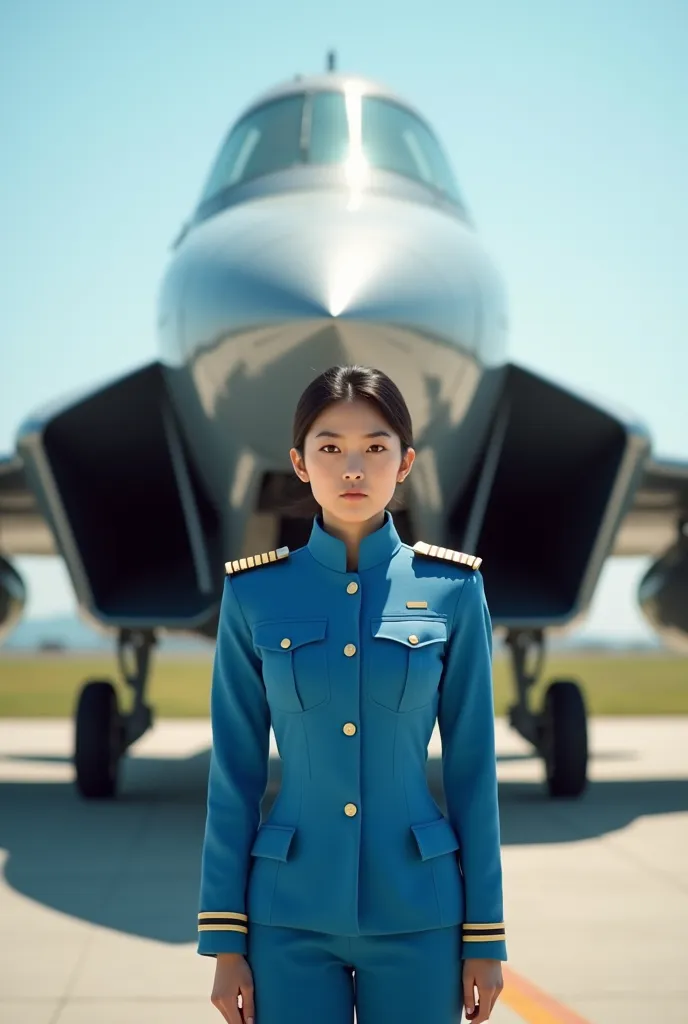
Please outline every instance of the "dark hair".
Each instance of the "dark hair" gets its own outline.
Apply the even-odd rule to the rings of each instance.
[[[403,455],[413,444],[413,436],[411,416],[404,398],[395,383],[383,372],[374,368],[356,365],[330,367],[311,382],[302,393],[296,407],[293,424],[293,446],[303,455],[306,435],[317,418],[327,407],[336,402],[363,400],[375,405],[380,413],[400,439]]]
[[[303,457],[306,437],[316,419],[327,407],[336,402],[362,400],[373,404],[400,439],[403,456],[413,444],[412,420],[406,403],[395,383],[383,372],[374,368],[356,365],[331,367],[310,382],[299,398],[293,419],[293,445]],[[302,485],[294,475],[288,482],[286,491],[287,501],[281,510],[290,516],[308,518],[319,512],[320,508],[311,493],[304,497]]]

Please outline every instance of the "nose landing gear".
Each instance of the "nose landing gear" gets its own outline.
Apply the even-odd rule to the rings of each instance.
[[[74,760],[77,790],[86,799],[110,799],[116,796],[119,779],[119,765],[124,752],[151,727],[153,720],[152,710],[144,701],[145,687],[149,677],[151,651],[156,641],[152,631],[122,629],[118,637],[117,653],[120,672],[126,684],[133,689],[134,701],[131,710],[125,714],[119,710],[115,687],[110,680],[89,680],[81,689],[76,708]]]
[[[554,680],[548,685],[542,710],[538,714],[529,707],[529,691],[541,676],[544,660],[544,635],[542,630],[510,630],[505,640],[510,650],[518,697],[518,702],[509,708],[510,725],[535,747],[545,763],[547,787],[550,797],[580,797],[587,785],[588,745],[587,714],[583,692],[579,684],[573,680]],[[535,664],[529,668],[528,659],[535,651]]]

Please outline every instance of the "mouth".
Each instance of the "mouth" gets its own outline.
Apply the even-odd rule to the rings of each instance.
[[[344,498],[362,498],[367,497],[367,494],[364,492],[356,490],[349,491],[343,492],[340,496]]]

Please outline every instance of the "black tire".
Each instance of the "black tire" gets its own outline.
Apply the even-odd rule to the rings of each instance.
[[[76,786],[80,794],[87,799],[112,799],[116,794],[118,782],[118,770],[122,749],[122,721],[119,713],[116,692],[112,683],[106,680],[86,682],[80,693],[76,712],[75,729],[75,748],[74,763],[76,771]]]
[[[582,688],[574,680],[558,680],[551,683],[546,692],[541,722],[542,752],[545,764],[548,790],[551,797],[578,797],[585,791],[587,781],[588,748],[587,713]]]

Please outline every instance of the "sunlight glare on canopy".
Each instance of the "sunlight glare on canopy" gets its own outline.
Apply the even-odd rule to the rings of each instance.
[[[346,176],[351,192],[347,209],[354,210],[359,209],[362,190],[367,186],[369,179],[369,164],[363,152],[362,137],[362,94],[360,88],[349,86],[345,92],[345,102],[349,133],[349,154],[344,166]]]

